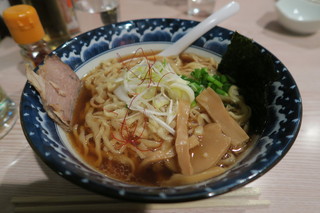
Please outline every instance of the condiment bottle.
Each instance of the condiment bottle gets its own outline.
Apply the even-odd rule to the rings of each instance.
[[[45,56],[51,52],[51,50],[43,39],[45,33],[42,26],[37,13],[33,6],[21,4],[7,8],[3,13],[3,17],[4,21],[7,26],[12,37],[15,41],[21,48],[21,54],[24,59],[28,63],[33,67],[38,66],[43,60]]]
[[[67,27],[67,23],[64,19],[63,14],[62,16],[62,11],[59,5],[60,0],[23,0],[24,4],[30,5],[34,7],[37,12],[42,24],[43,28],[45,32],[45,37],[43,38],[51,49],[55,49],[62,44],[67,41],[71,38]]]

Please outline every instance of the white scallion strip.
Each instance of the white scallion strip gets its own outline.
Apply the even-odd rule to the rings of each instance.
[[[176,116],[176,115],[173,111],[173,101],[171,98],[170,103],[168,108],[167,117],[166,123],[169,124],[171,123]]]
[[[157,117],[152,114],[145,114],[154,120],[158,123],[164,128],[168,131],[173,135],[175,135],[175,130],[171,127],[165,122],[159,118]]]
[[[131,101],[131,99],[128,95],[128,94],[123,85],[121,85],[117,87],[114,91],[114,93],[119,99],[127,104]]]
[[[155,121],[166,130],[172,134],[175,134],[175,130],[169,124],[175,119],[177,111],[176,106],[177,101],[182,98],[187,100],[191,103],[194,99],[194,93],[191,88],[187,85],[188,83],[175,73],[172,67],[167,63],[158,61],[149,63],[145,57],[141,62],[125,72],[122,78],[117,79],[120,83],[123,78],[123,85],[119,86],[114,92],[118,98],[126,103],[128,108],[134,111],[138,111],[145,114],[146,116]],[[151,63],[153,67],[150,67]]]

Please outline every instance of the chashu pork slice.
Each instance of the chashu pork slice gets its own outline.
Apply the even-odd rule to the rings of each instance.
[[[61,61],[60,58],[55,55],[51,55],[46,57],[43,65],[39,66],[37,73],[32,70],[30,66],[26,68],[27,79],[35,88],[39,92],[44,108],[50,117],[62,128],[66,131],[70,131],[73,112],[79,93],[81,85],[81,81],[73,70],[66,64]]]

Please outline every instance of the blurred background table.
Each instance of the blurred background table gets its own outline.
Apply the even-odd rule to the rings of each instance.
[[[319,212],[320,206],[319,200],[320,196],[320,130],[320,82],[320,33],[304,36],[293,34],[285,30],[278,24],[274,6],[275,1],[257,0],[239,0],[241,7],[240,13],[219,25],[231,30],[235,30],[253,39],[265,47],[279,58],[287,67],[298,84],[302,96],[304,111],[301,129],[294,145],[284,159],[265,175],[251,183],[247,186],[260,188],[261,192],[260,198],[271,201],[270,205],[258,208],[226,208],[217,210],[216,208],[190,208],[188,212],[254,212],[258,213],[271,212]],[[91,195],[92,193],[76,186],[60,177],[39,160],[30,147],[24,136],[19,119],[11,132],[0,141],[0,202],[1,212],[13,212],[13,207],[10,201],[14,196],[45,196]],[[181,18],[198,20],[202,19],[186,16],[187,7],[185,0],[120,0],[120,21],[144,18]],[[0,42],[0,84],[15,101],[19,103],[22,90],[26,82],[25,74],[18,47],[11,38],[7,37]],[[101,26],[99,17],[90,19],[82,15],[79,19],[82,32]],[[183,209],[167,209],[165,210],[148,210],[135,212],[173,212],[177,213],[187,211]],[[217,0],[216,9],[230,1],[224,0]]]

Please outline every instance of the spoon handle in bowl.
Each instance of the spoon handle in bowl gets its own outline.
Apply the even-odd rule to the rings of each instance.
[[[165,56],[163,57],[174,55],[178,55],[194,42],[194,41],[207,32],[219,23],[223,21],[238,12],[240,8],[240,6],[237,2],[233,1],[223,7],[219,10],[215,12],[197,25],[189,32],[181,38],[176,42],[158,54],[161,56]]]

